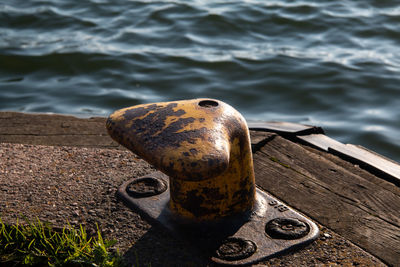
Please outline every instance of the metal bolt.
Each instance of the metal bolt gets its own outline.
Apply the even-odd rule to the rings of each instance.
[[[267,223],[265,229],[266,233],[271,237],[277,239],[281,239],[290,240],[302,238],[308,234],[310,230],[310,228],[308,224],[298,219],[292,218],[275,218]]]
[[[257,247],[254,242],[242,238],[234,237],[230,237],[225,240],[217,250],[216,253],[216,257],[223,260],[232,261],[244,259],[249,257],[255,253]]]
[[[131,183],[128,185],[126,190],[129,195],[136,198],[148,197],[156,195],[163,193],[167,189],[167,185],[162,180],[152,177],[142,177],[135,180]]]

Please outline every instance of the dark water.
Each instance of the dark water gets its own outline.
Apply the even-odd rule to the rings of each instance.
[[[400,6],[398,0],[374,0],[352,1],[341,0],[213,1],[194,1],[62,0],[0,0],[0,109],[28,112],[53,112],[87,116],[98,115],[106,116],[115,109],[142,103],[202,97],[218,98],[234,106],[249,120],[281,120],[322,126],[330,136],[347,143],[360,144],[400,162]]]

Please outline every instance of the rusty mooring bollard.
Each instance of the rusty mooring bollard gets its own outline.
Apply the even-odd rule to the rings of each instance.
[[[150,163],[170,178],[170,192],[169,209],[178,217],[199,222],[212,221],[248,212],[253,209],[255,202],[255,182],[251,148],[248,127],[243,117],[232,107],[220,101],[211,99],[196,99],[190,100],[139,105],[119,110],[110,115],[107,121],[107,129],[112,138]]]
[[[190,100],[140,105],[119,110],[110,115],[107,121],[107,128],[111,137],[162,171],[152,173],[142,177],[134,177],[123,183],[118,190],[118,195],[126,204],[154,222],[162,224],[175,235],[194,240],[209,256],[213,262],[228,265],[238,265],[254,263],[313,240],[317,237],[319,232],[317,225],[267,193],[255,187],[255,181],[249,133],[245,120],[236,110],[221,101],[210,99],[196,99]]]

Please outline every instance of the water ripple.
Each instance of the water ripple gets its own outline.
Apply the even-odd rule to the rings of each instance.
[[[105,115],[117,108],[142,103],[196,97],[215,97],[232,104],[249,119],[282,120],[321,125],[327,130],[328,134],[342,141],[363,145],[400,161],[399,119],[400,93],[400,9],[395,0],[381,1],[377,0],[355,1],[276,0],[272,1],[248,0],[213,1],[155,0],[124,1],[120,0],[60,1],[51,0],[29,1],[16,0],[0,4],[0,68],[0,101],[3,110],[16,110],[32,112],[50,112]]]

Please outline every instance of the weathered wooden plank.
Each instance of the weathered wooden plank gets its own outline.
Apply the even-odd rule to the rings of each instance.
[[[252,148],[252,152],[254,153],[260,149],[262,147],[269,141],[274,138],[278,134],[269,132],[261,131],[250,131],[251,144]]]
[[[353,173],[350,169],[346,169],[303,147],[278,136],[270,141],[254,155],[254,162],[256,174],[256,181],[259,186],[318,221],[350,239],[358,245],[392,265],[397,265],[400,258],[400,195],[400,189],[394,185],[382,187],[371,181]],[[363,172],[363,175],[372,175],[367,172]]]
[[[274,122],[276,121],[265,122],[259,121],[261,122],[248,122],[248,127],[252,130],[260,130],[274,132],[282,134],[299,135],[315,133],[323,133],[323,132],[322,128],[313,126],[294,123],[288,122]]]
[[[0,135],[0,143],[17,143],[26,144],[39,145],[60,146],[61,144],[64,146],[89,147],[93,147],[112,148],[121,149],[118,143],[114,142],[112,139],[107,136],[85,135],[64,135],[60,134],[54,135]]]
[[[329,148],[329,152],[339,156],[352,162],[358,163],[364,168],[378,174],[382,177],[396,184],[396,185],[400,185],[400,166],[399,164],[380,155],[368,150],[363,147],[350,144],[345,145],[340,147],[335,147]]]
[[[321,149],[327,152],[328,152],[329,148],[334,148],[342,146],[343,144],[323,134],[309,134],[311,135],[297,136],[297,138],[311,146]]]
[[[101,117],[84,119],[71,116],[63,115],[35,114],[28,114],[12,112],[0,112],[0,135],[6,134],[33,135],[52,135],[61,134],[65,135],[70,134],[83,134],[102,135],[106,136],[107,134],[105,127],[105,118],[99,118]]]
[[[301,136],[297,136],[298,139],[310,145],[339,156],[344,159],[359,165],[369,171],[397,185],[400,185],[400,164],[384,157],[363,147],[350,144],[344,144],[337,141],[322,134],[310,134],[312,135]]]
[[[39,114],[29,114],[14,112],[0,112],[0,142],[9,143],[16,143],[42,145],[84,146],[89,147],[120,148],[122,147],[110,138],[107,133],[105,126],[106,118],[100,118],[100,117],[84,119],[71,116],[61,115]]]

